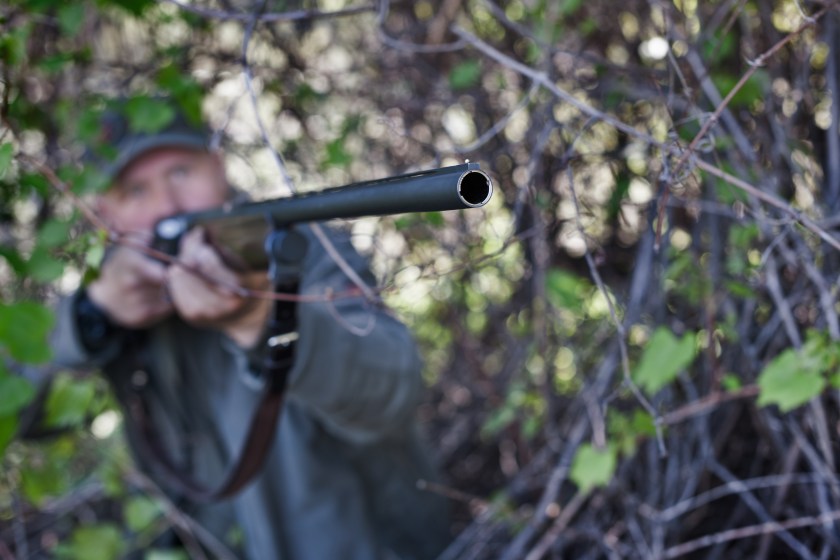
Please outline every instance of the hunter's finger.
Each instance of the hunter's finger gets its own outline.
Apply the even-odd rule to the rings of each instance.
[[[139,258],[133,261],[134,271],[142,282],[155,285],[161,285],[165,283],[166,279],[166,266],[162,263],[142,254],[138,254]]]

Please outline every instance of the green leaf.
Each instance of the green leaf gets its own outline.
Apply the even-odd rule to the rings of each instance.
[[[508,403],[505,403],[490,414],[481,428],[481,433],[482,437],[487,438],[494,436],[508,426],[517,419],[517,409]]]
[[[48,459],[41,464],[29,466],[21,471],[23,493],[28,500],[35,504],[40,504],[48,498],[58,496],[67,491],[69,485],[67,477],[68,473],[65,462]]]
[[[642,410],[637,409],[634,412],[631,423],[632,428],[637,435],[651,437],[656,435],[656,427],[654,419],[650,415],[650,414]]]
[[[47,283],[54,281],[62,275],[64,270],[64,263],[52,256],[48,250],[44,247],[37,247],[32,253],[26,265],[26,273],[33,279],[38,282]]]
[[[7,375],[0,377],[0,396],[0,417],[12,416],[29,403],[36,393],[35,389],[29,381],[16,375]]]
[[[574,13],[578,11],[582,4],[584,0],[561,0],[560,13],[565,16],[573,15]]]
[[[736,391],[741,389],[742,385],[741,380],[735,375],[731,373],[724,375],[721,381],[723,388],[727,391]]]
[[[0,61],[4,61],[10,66],[14,67],[20,64],[26,58],[26,47],[27,41],[31,28],[31,22],[26,22],[10,32],[0,33]]]
[[[438,228],[443,226],[445,222],[443,215],[441,212],[434,211],[436,212],[423,212],[421,215],[422,220],[427,224],[434,227]]]
[[[326,95],[318,92],[312,86],[305,82],[302,82],[295,90],[293,94],[294,103],[298,105],[310,105],[314,103],[325,99]]]
[[[148,9],[155,4],[155,0],[99,0],[99,4],[105,4],[117,7],[125,11],[134,16],[142,16],[144,11]]]
[[[95,395],[95,385],[93,379],[76,379],[69,375],[58,375],[53,382],[46,403],[46,424],[53,427],[73,426],[81,424],[86,420]]]
[[[117,526],[109,523],[105,523],[97,525],[79,527],[75,530],[71,538],[70,547],[72,557],[79,560],[116,560],[121,557],[123,550],[123,539],[120,531]]]
[[[578,31],[585,37],[587,37],[599,30],[600,25],[597,19],[592,17],[586,17],[577,27]]]
[[[415,213],[402,215],[394,219],[394,227],[398,230],[405,230],[423,224],[435,228],[442,228],[445,224],[445,219],[443,213],[436,211],[429,212]]]
[[[757,401],[760,406],[775,404],[784,412],[789,411],[808,402],[822,391],[827,382],[819,368],[819,357],[803,353],[799,353],[794,349],[788,349],[780,354],[767,365],[757,379],[757,383],[760,389],[760,393]]]
[[[621,204],[628,197],[630,182],[630,176],[625,172],[620,172],[616,178],[616,184],[614,189],[606,206],[608,218],[611,221],[617,218],[621,210]]]
[[[85,10],[85,5],[81,2],[66,2],[58,10],[57,15],[59,26],[63,34],[70,36],[75,36],[79,31],[84,20]]]
[[[765,70],[758,70],[751,76],[747,80],[739,90],[733,96],[730,103],[731,107],[744,107],[752,105],[754,102],[762,100],[769,85],[769,76]],[[726,96],[735,86],[741,78],[740,76],[719,73],[712,75],[712,79],[722,96]]]
[[[727,57],[731,55],[736,44],[734,33],[720,34],[722,33],[713,33],[715,34],[702,44],[703,58],[709,66],[715,66]]]
[[[477,84],[481,75],[481,68],[480,63],[476,60],[470,60],[457,64],[451,71],[449,77],[450,86],[454,91],[467,89]]]
[[[603,449],[598,449],[590,444],[583,444],[578,449],[572,462],[569,475],[571,479],[579,488],[581,492],[588,492],[595,487],[605,486],[611,481],[617,466],[617,450],[613,444],[609,444]]]
[[[521,426],[521,432],[524,438],[531,440],[539,434],[544,424],[543,419],[533,414],[532,416],[527,416]]]
[[[69,238],[71,223],[67,221],[53,219],[45,222],[38,232],[38,245],[45,248],[54,248],[66,242]]]
[[[735,202],[746,202],[749,198],[743,190],[731,184],[727,181],[716,177],[712,179],[716,195],[720,201],[726,204],[731,204]]]
[[[0,179],[4,176],[11,164],[14,152],[14,147],[12,143],[7,142],[0,145]]]
[[[86,194],[104,192],[110,185],[110,181],[106,174],[99,169],[93,166],[87,166],[73,178],[72,187],[73,192],[81,195]],[[106,159],[110,159],[112,156],[106,156]]]
[[[401,231],[409,228],[414,226],[418,222],[414,214],[408,214],[410,215],[401,216],[394,219],[394,226],[396,230]]]
[[[614,442],[622,454],[626,456],[632,456],[635,452],[636,442],[636,438],[634,434],[628,417],[614,409],[610,409],[607,418],[607,424],[610,441]]]
[[[691,332],[686,333],[679,341],[668,328],[659,327],[654,332],[647,344],[639,363],[633,373],[633,380],[649,394],[653,395],[670,382],[693,361],[696,354],[695,333]]]
[[[756,294],[753,288],[748,285],[738,281],[726,280],[724,284],[728,292],[733,296],[744,299],[749,299],[754,298]]]
[[[591,291],[591,284],[583,278],[574,274],[561,269],[552,269],[547,273],[546,280],[546,287],[548,299],[557,307],[567,309],[574,311],[581,310],[589,292]]]
[[[326,156],[324,160],[324,166],[327,167],[333,166],[340,167],[345,167],[352,163],[353,157],[345,150],[345,142],[343,138],[339,138],[328,143],[326,147]]]
[[[49,73],[58,73],[73,60],[73,55],[70,53],[58,53],[53,55],[47,56],[39,61],[38,66],[46,72]]]
[[[95,268],[99,268],[105,253],[105,246],[102,244],[96,244],[89,247],[85,254],[85,263],[88,267]]]
[[[101,126],[103,114],[102,108],[94,104],[90,104],[77,109],[75,124],[76,124],[76,135],[86,144],[94,144],[99,141],[102,130]]]
[[[751,222],[750,224],[733,226],[730,230],[728,236],[729,244],[743,250],[750,248],[755,240],[759,238],[760,234],[760,230],[758,225]]]
[[[42,363],[50,360],[51,354],[47,339],[48,334],[53,324],[53,313],[43,305],[33,302],[20,302],[15,304],[7,305],[0,303],[0,344],[5,346],[13,359],[23,363]]]
[[[629,416],[610,408],[607,418],[607,424],[609,440],[620,454],[628,457],[635,454],[639,440],[654,436],[656,432],[655,424],[653,418],[645,412],[637,409]]]
[[[1,459],[8,445],[12,440],[17,430],[18,421],[17,416],[12,415],[10,416],[0,417],[0,457]]]
[[[184,551],[175,549],[171,550],[157,549],[151,549],[146,551],[142,560],[189,560],[188,556]]]
[[[147,528],[157,519],[161,516],[163,510],[160,504],[155,500],[142,496],[138,496],[130,499],[125,503],[123,510],[124,519],[128,528],[135,532],[139,532]]]
[[[157,81],[160,86],[168,91],[179,104],[184,115],[195,125],[200,125],[202,121],[201,109],[203,88],[189,75],[172,63],[158,71]]]
[[[101,481],[106,496],[110,498],[119,498],[123,496],[126,490],[120,464],[120,458],[112,455],[108,455],[103,462],[99,464],[96,473],[97,478]]]
[[[125,109],[130,128],[136,132],[152,134],[160,131],[172,122],[176,115],[175,109],[168,103],[160,99],[155,99],[143,96],[133,98],[126,102]]]
[[[26,267],[26,263],[15,248],[11,247],[0,246],[0,257],[4,258],[8,264],[17,275],[21,275],[25,274]]]

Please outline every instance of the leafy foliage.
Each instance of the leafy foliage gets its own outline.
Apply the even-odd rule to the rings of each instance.
[[[771,362],[767,364],[757,379],[757,384],[761,390],[758,400],[759,405],[777,404],[782,411],[787,412],[804,404],[818,396],[829,383],[829,376],[834,375],[840,362],[840,346],[817,331],[811,331],[802,349],[787,349],[775,357]]]
[[[467,89],[475,85],[481,77],[481,70],[479,62],[474,60],[468,61],[460,63],[452,69],[449,78],[450,87],[454,90],[462,90]]]
[[[611,481],[617,466],[617,451],[614,445],[610,445],[600,450],[589,444],[583,444],[578,449],[570,470],[570,477],[582,492],[588,492],[599,486],[604,486]]]
[[[790,348],[778,356],[765,368],[758,380],[761,391],[758,401],[759,405],[777,404],[782,411],[788,411],[809,401],[819,394],[826,385],[826,381],[817,367],[818,363],[813,357],[805,356]]]
[[[695,333],[686,333],[678,340],[671,331],[663,327],[659,327],[654,331],[634,372],[633,377],[636,383],[650,394],[654,394],[670,383],[694,360],[696,354]]]
[[[11,305],[0,303],[0,393],[3,397],[0,401],[0,456],[4,452],[16,431],[18,424],[17,416],[35,395],[35,389],[29,381],[8,371],[4,363],[7,356],[21,363],[32,364],[45,362],[51,356],[46,337],[52,323],[52,313],[42,305],[32,302],[19,302]]]
[[[44,306],[37,303],[24,301],[9,305],[0,304],[0,341],[13,359],[23,363],[41,363],[47,361],[51,355],[47,341],[47,335],[52,325],[52,313]]]
[[[75,530],[68,544],[57,549],[59,558],[78,559],[84,558],[94,560],[114,560],[120,557],[124,550],[124,544],[119,528],[113,524],[106,523],[90,526],[83,526]]]
[[[728,540],[734,529],[792,517],[817,519],[838,509],[826,467],[838,462],[830,435],[838,423],[838,340],[836,277],[840,268],[832,219],[840,210],[835,114],[837,9],[806,2],[491,1],[384,3],[382,13],[255,22],[243,3],[190,2],[193,12],[155,0],[13,0],[0,8],[0,425],[0,544],[18,552],[7,536],[21,527],[13,505],[23,502],[24,522],[62,517],[54,533],[26,535],[32,543],[51,543],[43,553],[62,558],[114,558],[149,547],[152,537],[172,525],[160,500],[135,477],[119,431],[119,413],[103,381],[49,367],[50,306],[68,287],[95,279],[108,235],[93,231],[41,163],[80,196],[105,189],[103,176],[81,162],[100,137],[99,117],[117,95],[134,130],[157,131],[174,117],[158,96],[171,96],[194,121],[207,114],[214,129],[226,131],[232,181],[258,198],[284,193],[272,152],[278,150],[295,185],[304,190],[463,161],[480,161],[497,185],[493,202],[479,213],[410,215],[351,224],[354,240],[373,259],[384,297],[411,326],[423,350],[432,395],[421,411],[449,481],[464,493],[490,497],[486,516],[458,503],[452,531],[466,530],[455,543],[476,558],[541,556],[643,557],[650,549],[675,556],[684,542],[704,536],[720,557],[752,558],[769,548],[804,557],[838,556],[838,546],[818,529],[799,528],[763,545],[763,537]],[[743,491],[689,510],[689,504],[722,481],[816,472],[821,483]],[[21,413],[37,394],[40,374],[55,376],[44,403],[45,428],[57,433],[45,441],[20,441]],[[581,510],[564,517],[571,526],[554,540],[536,503],[563,503],[575,489],[592,497]],[[268,2],[265,11],[358,7],[341,2]],[[64,497],[83,500],[86,514],[49,509]],[[183,552],[150,547],[145,559],[185,558]],[[777,45],[757,69],[749,63],[773,45]],[[223,22],[207,9],[232,11]],[[568,480],[556,476],[571,458]]]

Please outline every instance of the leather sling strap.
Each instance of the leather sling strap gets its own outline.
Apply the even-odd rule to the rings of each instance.
[[[257,353],[249,358],[251,369],[262,373],[265,384],[259,403],[252,417],[239,456],[229,468],[221,483],[214,487],[209,487],[197,481],[184,470],[177,467],[153,427],[148,408],[140,393],[132,393],[128,400],[128,411],[136,422],[138,444],[153,467],[166,484],[193,501],[205,503],[231,497],[247,485],[262,468],[274,441],[282,405],[288,375],[293,365],[297,322],[297,304],[293,301],[277,300],[274,304],[262,342],[257,345]],[[296,294],[299,290],[299,280],[302,264],[307,251],[307,239],[295,229],[274,229],[266,239],[265,248],[270,258],[269,274],[277,292]]]
[[[127,400],[128,411],[136,423],[138,444],[145,458],[152,463],[154,470],[168,486],[195,502],[207,503],[231,497],[247,485],[261,469],[272,446],[278,423],[288,375],[294,361],[296,303],[288,301],[277,301],[266,330],[266,339],[262,346],[256,364],[252,359],[252,367],[263,373],[265,384],[259,403],[251,419],[239,457],[229,468],[221,483],[214,487],[204,485],[176,466],[154,428],[148,408],[140,393],[132,393]],[[297,283],[278,286],[279,290],[289,293],[297,293]]]
[[[146,449],[146,456],[154,459],[156,473],[165,480],[166,485],[180,492],[192,501],[206,503],[231,497],[249,483],[262,467],[272,443],[282,404],[283,393],[266,390],[251,421],[243,448],[238,459],[223,478],[221,484],[214,488],[200,483],[176,467],[153,429],[145,404],[139,396],[135,396],[130,404],[132,415],[139,428],[140,442]]]

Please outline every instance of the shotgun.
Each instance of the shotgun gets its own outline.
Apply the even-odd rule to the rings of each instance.
[[[176,255],[181,237],[193,227],[203,227],[207,233],[209,242],[215,246],[224,260],[233,267],[242,270],[258,270],[268,268],[269,263],[264,243],[272,230],[307,222],[407,213],[441,211],[481,207],[490,200],[493,190],[492,182],[475,162],[460,165],[411,173],[258,202],[230,205],[206,211],[180,214],[160,220],[155,226],[152,247],[171,255]]]

